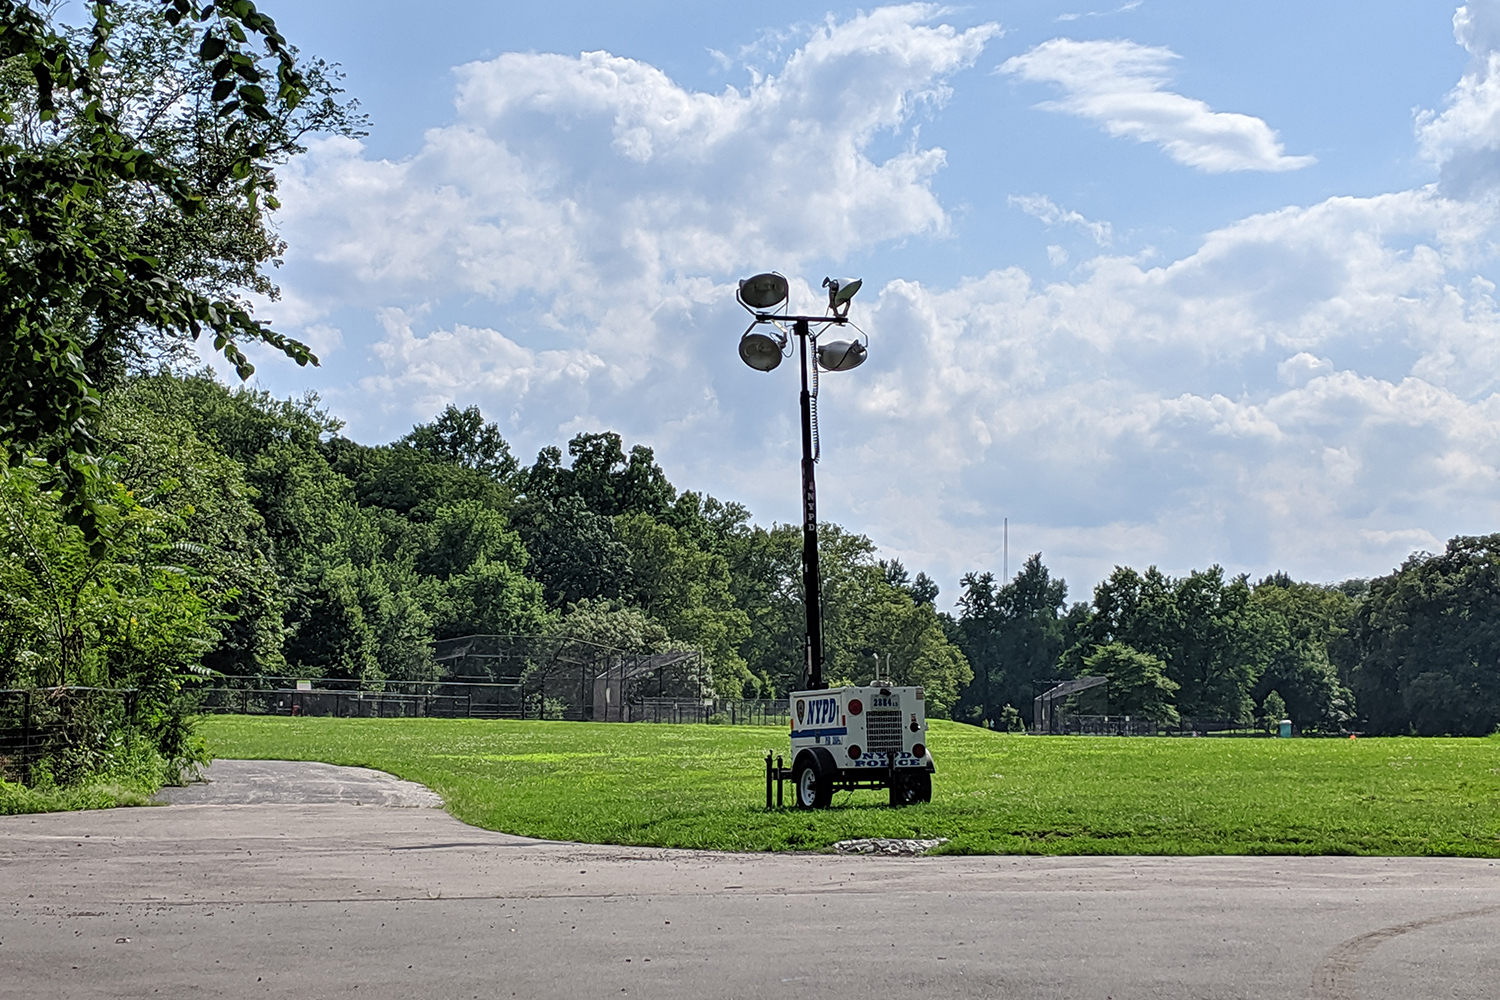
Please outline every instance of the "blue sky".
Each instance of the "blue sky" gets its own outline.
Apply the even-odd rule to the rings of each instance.
[[[1500,181],[1500,3],[1430,3],[1029,3],[826,8],[800,3],[517,4],[354,2],[322,1],[269,10],[301,50],[341,63],[374,126],[364,143],[322,142],[286,170],[279,225],[292,247],[277,277],[286,295],[259,312],[315,345],[325,364],[315,372],[263,358],[257,383],[283,395],[314,387],[360,441],[385,442],[450,403],[481,405],[524,457],[579,430],[610,428],[653,446],[674,482],[747,503],[761,522],[796,518],[795,386],[789,367],[761,376],[738,363],[733,279],[765,268],[786,271],[808,309],[825,273],[865,277],[853,314],[870,335],[870,363],[824,381],[822,510],[938,580],[951,600],[962,571],[1000,568],[1001,518],[1010,517],[1012,560],[1036,550],[1081,596],[1116,563],[1337,579],[1386,571],[1411,552],[1495,527],[1500,404],[1494,396],[1500,329],[1493,300],[1496,181]]]

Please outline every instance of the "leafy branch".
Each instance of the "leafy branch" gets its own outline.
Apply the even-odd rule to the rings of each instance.
[[[92,5],[90,27],[73,38],[58,32],[31,2],[0,0],[0,64],[20,65],[30,75],[25,100],[0,108],[0,126],[14,123],[17,103],[30,103],[42,123],[57,122],[62,103],[76,109],[67,141],[23,144],[8,127],[0,144],[0,452],[12,468],[38,450],[57,475],[70,521],[80,527],[91,544],[99,544],[98,514],[87,486],[99,474],[92,429],[98,419],[99,393],[89,374],[91,357],[136,329],[152,329],[197,340],[206,334],[243,380],[255,371],[241,344],[264,343],[302,365],[318,362],[308,347],[256,320],[244,304],[207,294],[163,269],[160,259],[141,251],[114,225],[108,207],[126,189],[161,197],[185,218],[201,212],[205,198],[180,169],[141,146],[106,107],[104,87],[116,4],[102,0]],[[196,55],[215,81],[209,99],[234,140],[228,171],[252,209],[274,182],[266,162],[273,152],[254,126],[274,119],[279,110],[293,110],[310,92],[293,50],[269,18],[247,0],[162,0],[165,17],[172,26],[189,25],[199,38]],[[275,64],[274,72],[263,68],[252,38]]]

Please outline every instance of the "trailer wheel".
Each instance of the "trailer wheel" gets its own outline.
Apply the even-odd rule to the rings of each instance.
[[[897,771],[890,787],[890,806],[897,807],[930,802],[932,793],[931,774],[925,770]]]
[[[817,757],[811,754],[805,754],[798,759],[794,772],[794,794],[797,807],[805,809],[816,808],[826,808],[831,804],[832,794],[832,777],[820,763]]]

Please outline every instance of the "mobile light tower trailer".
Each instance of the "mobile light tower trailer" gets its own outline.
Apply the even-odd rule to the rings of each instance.
[[[817,343],[821,333],[831,327],[853,326],[848,317],[851,300],[862,284],[859,279],[824,279],[830,301],[824,316],[790,315],[784,311],[789,295],[788,279],[777,273],[763,273],[739,282],[738,301],[754,317],[738,348],[744,363],[767,373],[780,365],[789,348],[788,328],[797,341],[801,372],[801,395],[803,544],[802,563],[805,610],[803,689],[790,693],[791,768],[780,755],[766,757],[767,807],[783,802],[782,782],[791,780],[798,808],[826,808],[836,790],[864,788],[888,789],[892,806],[930,801],[934,764],[927,748],[924,692],[921,687],[895,685],[878,677],[871,685],[829,688],[823,677],[824,656],[821,623],[821,581],[818,559],[815,465],[820,455],[816,416],[819,371],[847,371],[864,363],[867,345],[859,339]]]
[[[796,805],[803,808],[828,807],[834,790],[888,788],[891,806],[931,801],[934,764],[927,750],[924,689],[876,682],[871,685],[807,690],[791,694],[791,769],[771,764],[775,780],[792,779]]]

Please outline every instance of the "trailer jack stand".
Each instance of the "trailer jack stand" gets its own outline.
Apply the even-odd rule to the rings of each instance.
[[[768,752],[765,758],[766,790],[766,809],[773,809],[772,801],[773,797],[772,787],[774,782],[775,789],[774,796],[775,808],[783,808],[783,782],[792,778],[783,765],[783,757],[775,754],[773,763],[773,754]]]

